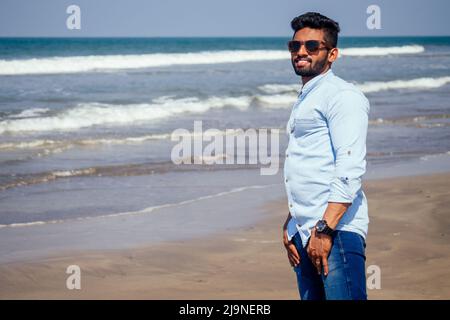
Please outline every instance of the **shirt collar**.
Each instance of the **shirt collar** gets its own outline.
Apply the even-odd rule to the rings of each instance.
[[[319,81],[327,76],[332,75],[333,75],[331,68],[328,71],[315,77],[309,81],[304,85],[303,85],[299,95],[305,96],[307,94],[321,82]]]

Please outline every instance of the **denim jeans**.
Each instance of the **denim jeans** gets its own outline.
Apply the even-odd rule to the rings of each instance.
[[[367,300],[366,287],[365,260],[365,249],[366,245],[363,237],[356,233],[352,232],[336,230],[333,236],[333,244],[328,258],[329,272],[327,276],[323,276],[323,270],[319,276],[316,268],[312,263],[307,253],[306,248],[303,248],[299,233],[294,236],[293,241],[300,255],[300,265],[294,268],[297,276],[297,280],[300,296],[302,300]]]

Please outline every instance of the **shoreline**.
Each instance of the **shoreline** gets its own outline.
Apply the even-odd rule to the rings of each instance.
[[[189,240],[177,240],[130,249],[97,250],[84,252],[68,252],[49,258],[25,262],[13,262],[0,265],[0,299],[59,299],[188,299],[274,299],[298,299],[295,275],[288,263],[281,239],[281,226],[286,216],[287,208],[285,198],[272,201],[262,209],[263,217],[254,225],[221,231],[213,236],[199,237]],[[367,240],[366,267],[377,264],[381,271],[381,289],[368,290],[369,299],[450,299],[450,260],[449,237],[450,173],[392,178],[365,181],[364,186],[369,202],[370,226]],[[73,263],[81,267],[81,290],[66,290],[66,268]]]

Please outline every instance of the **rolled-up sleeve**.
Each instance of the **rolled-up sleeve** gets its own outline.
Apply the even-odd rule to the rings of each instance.
[[[330,193],[328,201],[331,202],[352,203],[356,197],[358,192],[361,188],[362,181],[362,177],[366,169],[366,140],[368,124],[369,102],[363,94],[353,90],[346,90],[341,92],[331,99],[328,105],[328,109],[326,114],[335,162],[335,173],[330,185]]]

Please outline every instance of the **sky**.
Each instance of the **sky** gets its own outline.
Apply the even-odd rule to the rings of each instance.
[[[290,22],[292,18],[308,11],[319,12],[339,22],[341,29],[341,36],[411,36],[450,35],[450,0],[313,0],[307,1],[293,0],[117,0],[0,0],[0,37],[127,37],[208,37],[291,36]],[[65,22],[69,16],[66,10],[69,5],[77,5],[80,9],[80,29],[69,30]],[[377,5],[380,9],[380,29],[368,29],[366,22],[369,16],[366,10],[370,5]]]

